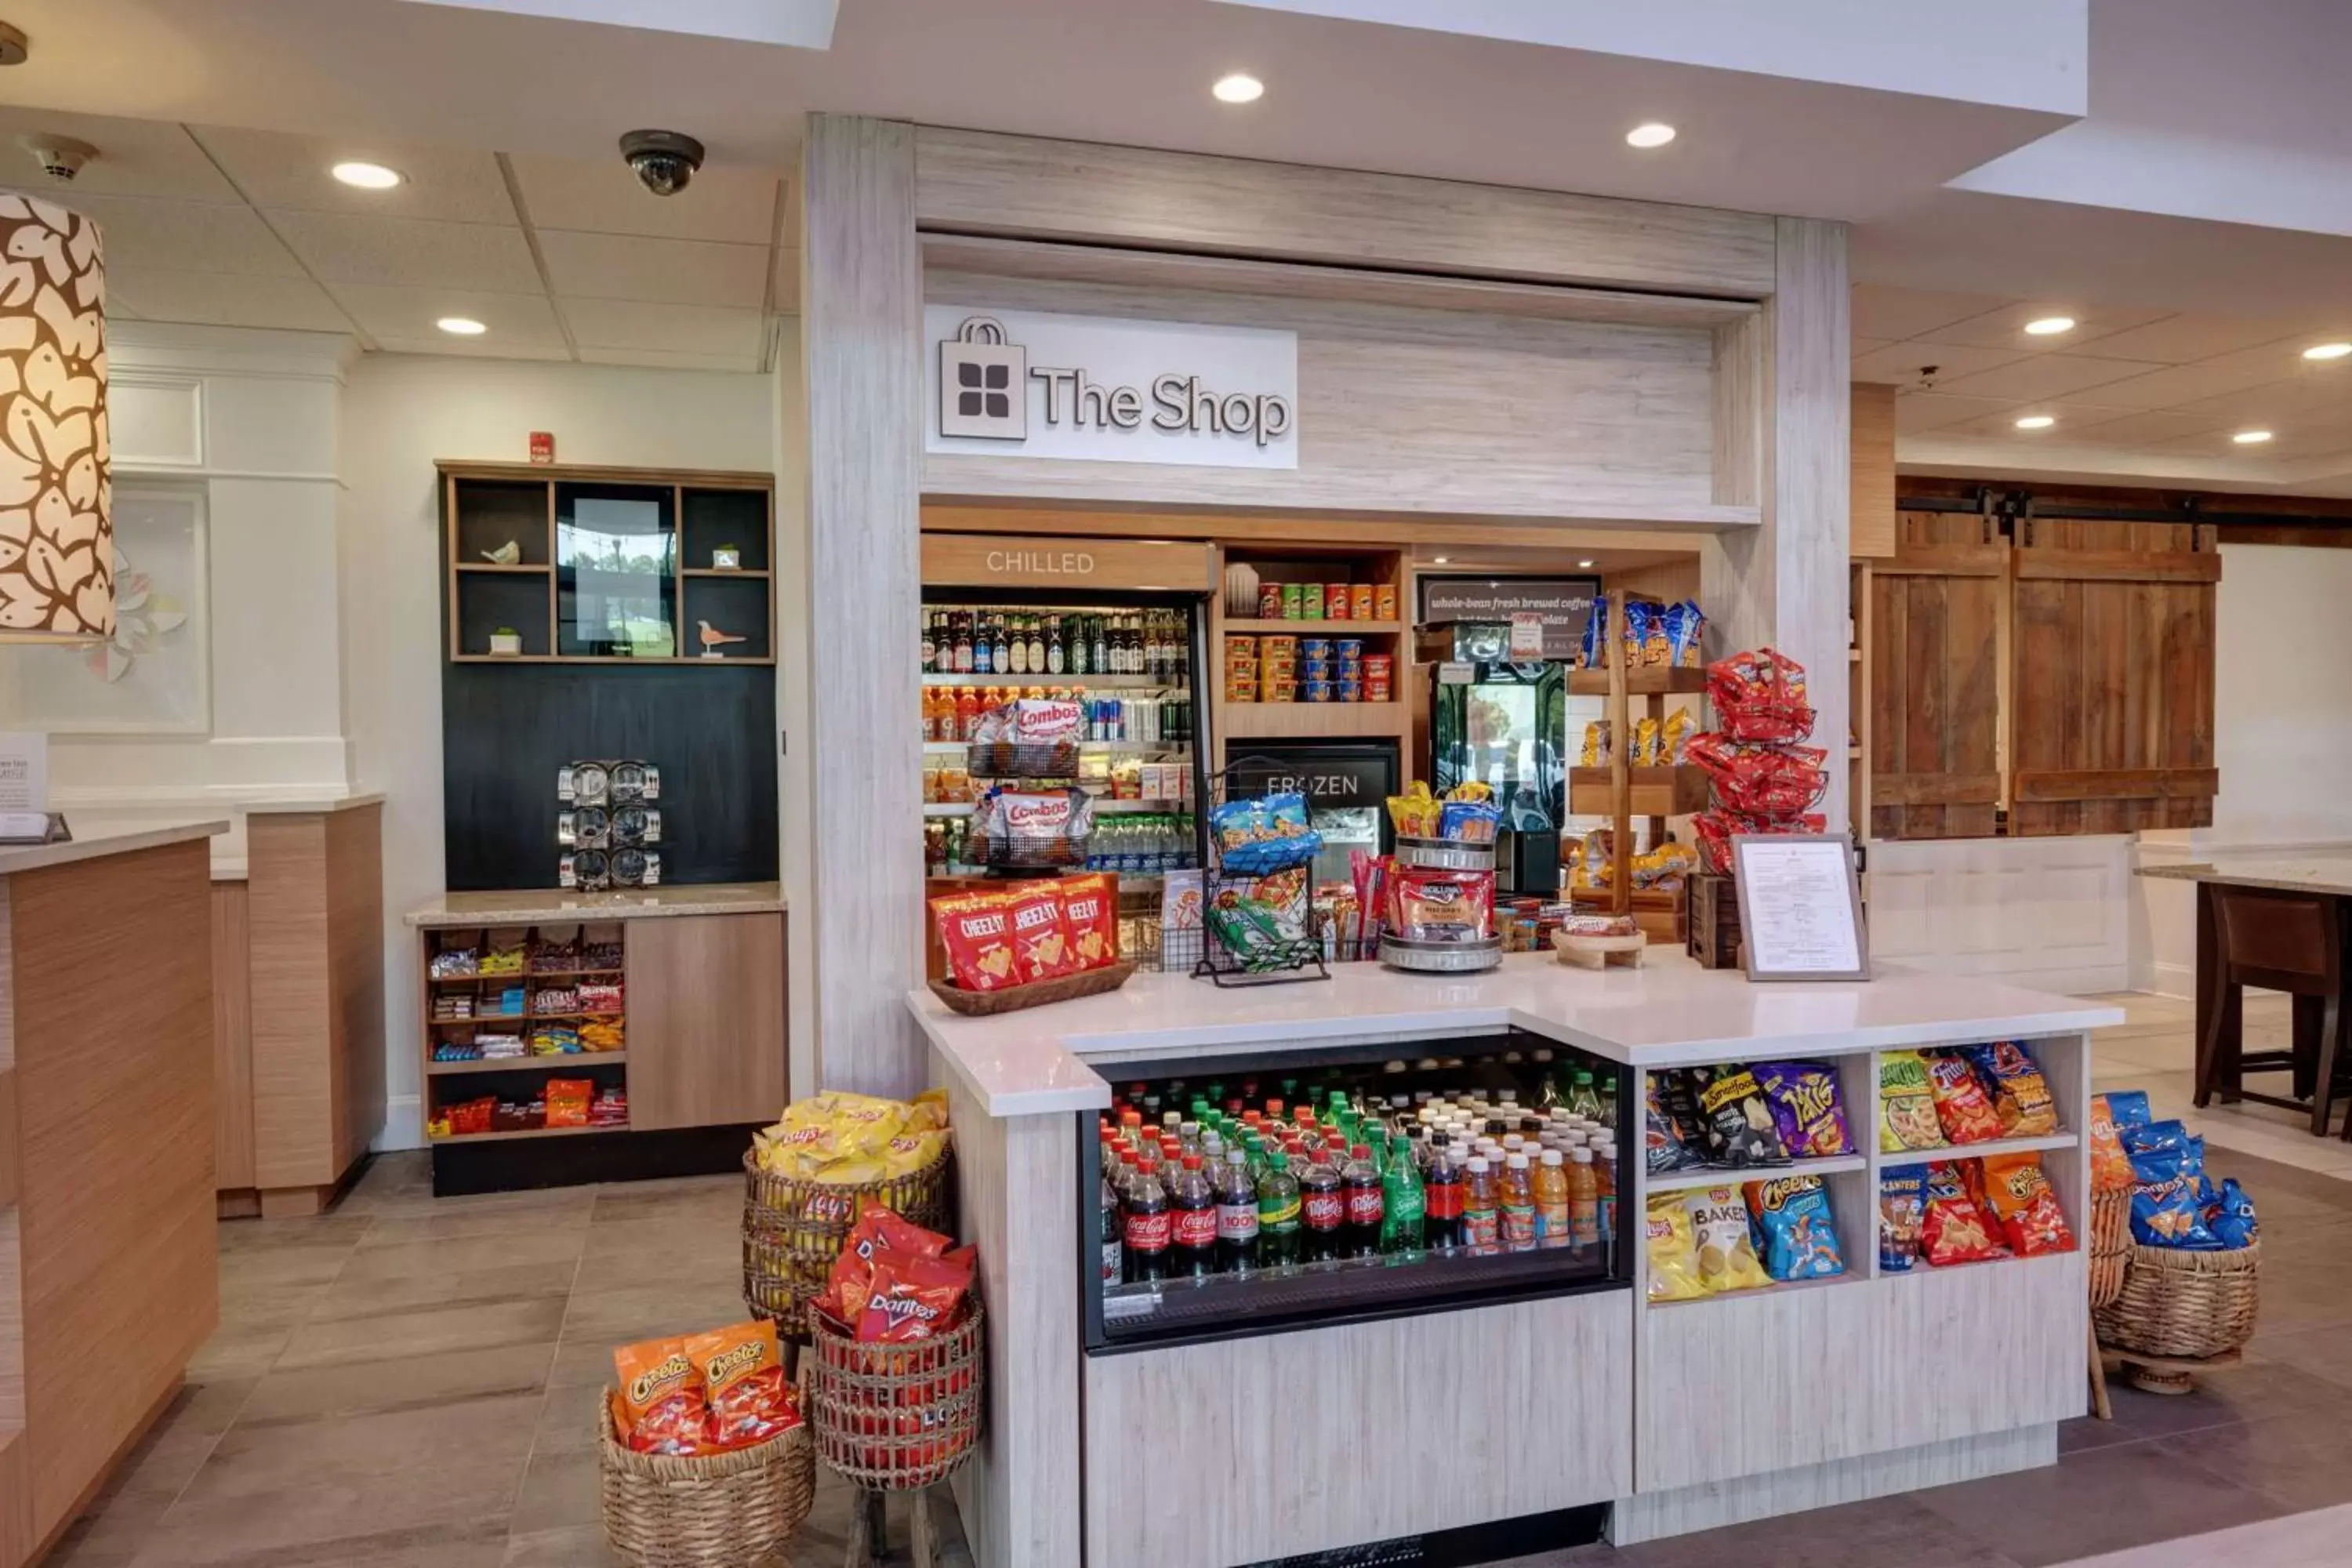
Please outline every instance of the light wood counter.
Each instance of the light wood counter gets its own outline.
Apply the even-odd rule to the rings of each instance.
[[[0,1568],[20,1568],[61,1532],[177,1390],[185,1364],[217,1322],[214,1192],[213,1064],[203,1023],[212,1007],[208,840],[227,824],[208,823],[0,854]]]
[[[780,882],[681,885],[593,893],[560,889],[532,889],[446,893],[406,913],[406,924],[418,929],[490,926],[784,912],[785,901]]]

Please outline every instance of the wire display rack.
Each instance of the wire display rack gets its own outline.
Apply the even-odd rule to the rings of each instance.
[[[1251,761],[1243,758],[1213,776],[1201,818],[1208,843],[1202,879],[1201,951],[1192,973],[1223,988],[1329,979],[1326,932],[1313,902],[1311,862],[1258,878],[1227,872],[1211,823],[1216,809],[1229,801],[1265,798],[1254,794],[1234,794],[1234,774]],[[1220,931],[1220,909],[1251,900],[1295,908],[1299,937],[1266,939],[1239,950]]]

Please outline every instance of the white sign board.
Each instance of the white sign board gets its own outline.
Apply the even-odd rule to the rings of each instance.
[[[1731,839],[1746,969],[1749,980],[1868,979],[1867,952],[1851,846],[1842,835],[1734,836]]]
[[[926,448],[929,452],[1292,470],[1298,467],[1297,345],[1291,331],[930,304],[925,309]]]
[[[41,732],[0,732],[0,813],[45,815],[48,810],[47,778],[47,736]]]

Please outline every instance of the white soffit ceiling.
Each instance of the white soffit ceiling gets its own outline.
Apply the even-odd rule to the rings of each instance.
[[[839,0],[411,0],[418,4],[441,5],[558,19],[685,33],[757,43],[817,49],[830,45]]]

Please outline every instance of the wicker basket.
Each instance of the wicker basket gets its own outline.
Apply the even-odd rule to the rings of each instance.
[[[741,1568],[760,1561],[792,1535],[808,1517],[814,1500],[815,1443],[806,1422],[768,1442],[740,1450],[695,1458],[640,1454],[622,1445],[613,1428],[609,1397],[599,1405],[601,1502],[604,1530],[614,1552],[635,1568]]]
[[[2093,1194],[2088,1246],[2090,1305],[2095,1311],[2108,1306],[2120,1295],[2132,1247],[2129,1226],[2129,1189],[2099,1192]]]
[[[812,1351],[804,1359],[804,1411],[814,1431],[817,1452],[830,1468],[858,1487],[873,1490],[911,1490],[931,1485],[957,1468],[976,1447],[985,1399],[983,1317],[977,1297],[971,1297],[963,1322],[927,1340],[903,1344],[860,1343],[815,1308],[808,1315]]]
[[[787,1339],[806,1338],[805,1308],[825,1285],[842,1247],[859,1213],[875,1204],[888,1207],[914,1224],[943,1233],[951,1230],[950,1181],[952,1161],[951,1140],[933,1162],[909,1173],[878,1182],[849,1184],[825,1184],[773,1174],[759,1167],[754,1151],[745,1152],[746,1194],[742,1226],[744,1294],[748,1308],[758,1316],[774,1321]]]
[[[994,991],[966,991],[938,979],[929,982],[929,990],[950,1009],[962,1016],[992,1016],[1117,990],[1135,973],[1137,964],[1123,960],[1100,967],[1045,980],[1018,984]]]
[[[2120,1292],[2110,1304],[2095,1311],[2098,1341],[2118,1350],[2186,1360],[2202,1359],[2241,1348],[2252,1335],[2258,1312],[2260,1246],[2223,1251],[2194,1251],[2134,1246]]]

